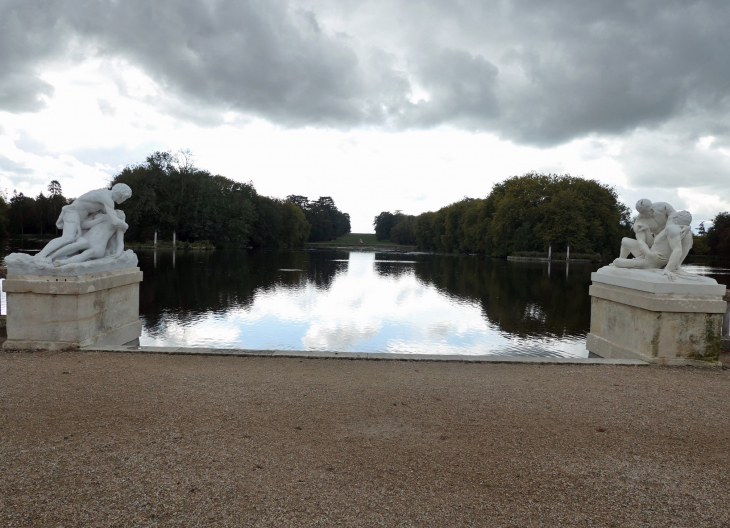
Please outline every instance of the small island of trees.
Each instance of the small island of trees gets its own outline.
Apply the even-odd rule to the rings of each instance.
[[[605,260],[617,256],[621,238],[632,235],[631,209],[619,201],[614,188],[593,180],[568,175],[542,174],[533,172],[520,176],[515,176],[493,186],[491,192],[483,199],[466,198],[435,211],[413,216],[397,211],[393,213],[385,211],[376,216],[373,223],[378,240],[386,240],[402,244],[412,244],[421,249],[443,252],[476,253],[500,257],[511,255],[546,255],[548,246],[552,246],[553,253],[566,252],[569,245],[572,256],[583,255]],[[730,212],[719,213],[705,234],[704,225],[695,236],[694,254],[730,258]]]

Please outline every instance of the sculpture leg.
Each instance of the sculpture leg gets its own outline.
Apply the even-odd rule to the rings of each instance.
[[[73,243],[73,237],[66,237],[62,236],[51,241],[37,254],[34,256],[37,258],[45,258],[58,249],[66,245]]]
[[[623,238],[621,247],[620,256],[621,259],[625,259],[631,254],[636,258],[643,258],[645,255],[641,249],[639,244],[637,240],[629,238]]]
[[[97,248],[90,248],[92,249],[87,249],[81,253],[72,257],[65,259],[61,262],[61,265],[84,262],[88,260],[104,257],[104,251]]]
[[[640,259],[636,258],[632,259],[618,258],[613,261],[613,265],[617,267],[626,268],[641,269],[645,269],[651,267],[648,262],[644,259]]]
[[[78,251],[82,251],[88,249],[88,243],[83,239],[79,239],[77,242],[64,246],[53,254],[52,259],[56,260],[67,255],[70,255]]]

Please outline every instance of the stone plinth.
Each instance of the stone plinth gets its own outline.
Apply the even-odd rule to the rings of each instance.
[[[43,275],[8,274],[2,286],[7,295],[7,339],[3,345],[4,350],[58,350],[73,349],[90,345],[120,345],[137,339],[141,334],[141,323],[139,319],[139,284],[142,280],[142,273],[137,266],[129,268],[70,277]]]
[[[655,363],[672,365],[717,363],[720,353],[722,320],[728,306],[723,299],[726,287],[709,278],[681,273],[673,282],[658,271],[605,267],[592,274],[591,297],[591,325],[587,340],[587,350],[605,358],[638,359]]]

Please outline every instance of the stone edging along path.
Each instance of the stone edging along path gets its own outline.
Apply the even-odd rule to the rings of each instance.
[[[288,357],[320,359],[375,360],[408,361],[448,361],[486,363],[514,363],[547,364],[627,365],[634,366],[644,366],[650,364],[639,360],[608,359],[600,358],[567,358],[524,356],[480,355],[411,354],[379,353],[363,353],[316,351],[227,349],[182,347],[128,346],[88,346],[80,349],[81,351],[183,355],[238,356],[255,356]]]

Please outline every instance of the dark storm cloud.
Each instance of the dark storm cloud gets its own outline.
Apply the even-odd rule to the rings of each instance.
[[[490,131],[522,143],[551,145],[592,134],[620,134],[690,116],[699,133],[727,134],[726,116],[730,115],[730,64],[725,55],[730,46],[730,2],[631,1],[593,2],[522,0],[497,2],[379,1],[359,2],[314,0],[306,5],[274,0],[146,0],[73,2],[69,1],[0,0],[0,108],[14,112],[38,110],[42,95],[50,95],[52,88],[37,76],[44,63],[59,57],[63,51],[89,49],[102,56],[121,57],[140,67],[170,93],[191,106],[216,112],[235,110],[288,126],[423,128],[448,124],[468,129]],[[416,88],[426,91],[428,98],[414,102]]]

